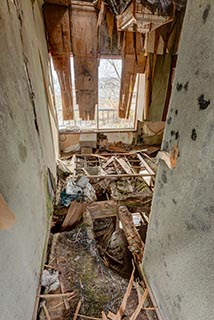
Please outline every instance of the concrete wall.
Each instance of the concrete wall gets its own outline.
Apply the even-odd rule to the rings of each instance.
[[[0,231],[0,320],[24,320],[32,318],[34,303],[39,276],[41,262],[46,238],[48,221],[48,208],[49,204],[47,190],[47,166],[55,175],[55,160],[47,101],[44,85],[41,64],[41,58],[45,67],[47,63],[47,51],[44,32],[41,9],[36,1],[11,1],[1,1],[0,12],[0,100],[0,190],[16,217],[17,223],[8,231]]]
[[[214,50],[214,3],[210,0],[189,0],[185,17],[182,37],[172,96],[163,145],[163,149],[169,151],[174,144],[178,145],[180,152],[176,168],[171,171],[162,161],[159,165],[153,202],[151,219],[147,236],[143,267],[146,279],[155,299],[159,309],[160,318],[166,320],[210,320],[214,318],[214,310],[213,306],[214,296],[214,274],[213,270],[214,262],[214,198],[213,194],[214,186],[214,92],[213,88],[214,72],[213,54]]]

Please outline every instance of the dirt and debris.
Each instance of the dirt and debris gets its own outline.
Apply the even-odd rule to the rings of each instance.
[[[49,292],[57,290],[60,284],[59,281],[59,275],[58,271],[53,270],[49,270],[45,269],[42,273],[41,282],[42,287],[45,287],[48,293]]]
[[[56,307],[63,299],[59,297],[51,299],[47,299],[46,306],[49,311],[50,316],[52,320],[65,319],[72,319],[78,301],[82,301],[79,313],[87,316],[100,318],[101,313],[103,310],[106,314],[110,311],[116,314],[122,300],[128,284],[128,280],[122,277],[105,266],[97,250],[96,243],[92,236],[93,232],[91,226],[87,225],[86,218],[84,222],[76,226],[72,231],[54,234],[50,254],[48,261],[49,267],[56,269],[61,276],[61,280],[64,284],[64,288],[65,292],[75,292],[75,297],[68,301],[70,306],[68,311],[63,304]],[[137,295],[133,287],[128,306],[124,313],[129,316],[133,313],[137,306]],[[42,308],[39,317],[40,320],[46,319]],[[140,319],[144,319],[143,317],[145,312],[142,310]],[[79,319],[84,319],[84,317],[79,316]]]
[[[147,294],[146,287],[142,282],[141,264],[143,255],[152,197],[153,184],[144,178],[150,178],[154,180],[156,171],[154,159],[138,151],[131,151],[124,155],[119,154],[102,155],[98,154],[88,155],[73,155],[70,159],[58,161],[58,183],[55,201],[55,210],[52,221],[51,235],[49,241],[49,248],[43,272],[38,320],[97,319],[113,320],[128,319],[148,320],[147,310],[149,306],[150,319],[156,319],[155,310]],[[70,198],[69,203],[65,201],[65,195]],[[143,173],[139,174],[142,169]]]

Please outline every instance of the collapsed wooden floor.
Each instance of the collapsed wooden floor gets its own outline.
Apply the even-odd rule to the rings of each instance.
[[[143,277],[141,266],[143,255],[155,177],[156,166],[155,161],[144,152],[135,150],[122,154],[112,154],[74,155],[68,159],[58,161],[58,183],[56,195],[55,206],[46,260],[41,279],[41,288],[37,319],[42,320],[87,319],[118,320],[123,319],[140,320],[157,319],[155,308],[152,304]]]

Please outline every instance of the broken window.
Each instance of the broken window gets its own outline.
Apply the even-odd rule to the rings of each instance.
[[[74,105],[74,120],[64,120],[60,87],[57,75],[52,65],[53,78],[54,84],[58,119],[59,129],[62,130],[81,131],[100,130],[106,129],[108,130],[135,129],[136,111],[137,83],[137,81],[134,90],[130,110],[130,114],[128,119],[121,119],[118,114],[118,106],[120,94],[120,87],[122,64],[122,59],[100,59],[98,74],[98,104],[96,107],[95,120],[83,120],[80,118],[78,105],[76,99],[75,81],[72,82],[72,90]],[[74,78],[74,66],[73,59],[71,56],[71,74],[73,80]]]

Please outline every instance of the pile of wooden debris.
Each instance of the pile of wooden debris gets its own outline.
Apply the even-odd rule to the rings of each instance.
[[[42,275],[40,299],[37,319],[41,320],[80,319],[100,319],[104,320],[137,319],[148,320],[148,312],[151,319],[156,319],[155,307],[151,303],[143,278],[141,265],[143,257],[146,234],[149,216],[156,169],[153,159],[141,152],[130,151],[125,154],[95,155],[75,155],[65,161],[59,160],[58,165],[59,173],[55,207],[46,261]]]

